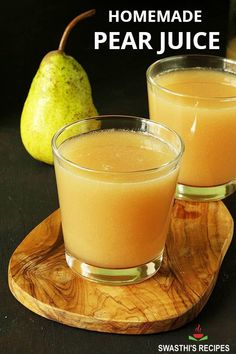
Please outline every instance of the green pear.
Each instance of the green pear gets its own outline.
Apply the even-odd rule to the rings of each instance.
[[[30,155],[36,159],[45,162],[49,164],[53,164],[53,160],[51,142],[53,136],[59,128],[76,120],[98,115],[97,111],[93,103],[90,84],[87,74],[80,64],[72,57],[65,54],[64,49],[70,31],[78,21],[94,14],[96,10],[90,10],[76,17],[67,27],[63,34],[59,47],[59,49],[48,53],[43,59],[31,85],[28,95],[23,108],[21,119],[21,136],[23,144]]]

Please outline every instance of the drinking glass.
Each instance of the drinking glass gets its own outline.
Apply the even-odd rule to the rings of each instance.
[[[181,166],[176,195],[176,198],[195,201],[208,201],[222,199],[235,191],[236,185],[236,78],[236,62],[215,56],[201,55],[185,55],[165,58],[154,63],[147,69],[147,78],[150,119],[165,124],[176,131],[182,138],[185,144],[185,152]]]
[[[128,284],[140,282],[154,275],[160,267],[170,220],[170,214],[175,192],[180,162],[183,151],[183,144],[181,138],[172,130],[164,126],[143,118],[124,116],[100,116],[75,122],[64,127],[55,134],[52,143],[57,184],[61,214],[66,260],[69,267],[79,275],[90,280],[110,284]]]

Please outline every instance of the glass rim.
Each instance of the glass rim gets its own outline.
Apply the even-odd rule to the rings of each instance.
[[[96,116],[75,121],[64,126],[59,129],[54,135],[51,142],[53,154],[55,156],[61,160],[65,163],[80,170],[87,172],[94,173],[99,173],[104,175],[108,174],[117,175],[121,175],[138,174],[150,172],[156,172],[161,170],[178,162],[181,158],[184,152],[185,148],[184,142],[178,133],[174,130],[166,126],[166,125],[155,122],[149,119],[136,116],[124,115],[120,115],[114,114],[116,115],[104,115]],[[168,131],[175,136],[178,140],[180,144],[179,151],[175,157],[169,161],[156,167],[151,168],[147,169],[142,169],[130,171],[108,171],[90,168],[80,165],[66,158],[60,153],[59,149],[56,144],[58,137],[67,129],[78,124],[82,124],[90,121],[97,120],[105,120],[110,118],[115,119],[120,119],[125,118],[132,119],[145,122],[152,125],[160,127]],[[69,139],[68,137],[65,141]],[[151,136],[155,137],[154,135]]]
[[[226,72],[236,75],[236,61],[231,59],[226,58],[219,56],[204,54],[186,54],[182,55],[179,55],[166,57],[158,60],[154,62],[150,65],[146,71],[147,82],[170,94],[180,97],[194,98],[201,100],[207,100],[227,102],[236,100],[236,96],[218,96],[208,97],[188,94],[184,94],[177,91],[171,90],[159,84],[153,80],[152,70],[160,63],[169,62],[173,60],[181,59],[186,58],[204,58],[215,59],[223,63],[227,63],[235,66],[235,74],[231,71],[223,70],[222,72]],[[221,71],[217,69],[212,68],[209,66],[194,66],[186,69],[200,69],[205,68],[205,69],[209,68],[213,71],[217,71],[221,72]],[[179,71],[183,69],[173,68],[173,70],[166,70],[166,72]]]

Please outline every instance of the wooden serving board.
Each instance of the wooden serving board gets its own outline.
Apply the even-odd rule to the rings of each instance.
[[[29,309],[36,313],[49,319],[80,328],[105,332],[131,334],[139,334],[154,333],[171,330],[179,327],[196,317],[206,303],[214,287],[221,264],[232,239],[233,229],[233,221],[228,211],[222,202],[200,203],[189,203],[181,201],[176,201],[173,209],[171,227],[167,242],[163,265],[157,274],[152,278],[139,284],[124,286],[110,286],[93,283],[78,277],[66,265],[59,210],[56,211],[35,228],[23,241],[14,252],[9,263],[9,286],[16,299]]]

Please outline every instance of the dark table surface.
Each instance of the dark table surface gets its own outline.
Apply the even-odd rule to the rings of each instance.
[[[32,228],[58,207],[57,193],[53,167],[34,160],[27,153],[21,143],[19,126],[21,110],[31,80],[43,55],[56,46],[62,29],[67,21],[82,10],[88,9],[89,5],[82,0],[80,9],[77,1],[69,1],[66,9],[60,2],[54,1],[54,8],[49,1],[44,1],[44,7],[42,11],[40,6],[33,2],[24,0],[18,4],[13,14],[10,10],[10,4],[4,3],[8,10],[6,19],[8,35],[16,38],[8,56],[5,50],[1,59],[6,60],[11,70],[5,70],[6,84],[2,92],[1,103],[3,110],[0,121],[0,265],[0,353],[7,354],[76,354],[80,353],[91,354],[108,354],[112,353],[127,354],[157,354],[159,344],[188,344],[188,336],[193,333],[195,326],[199,323],[209,338],[207,344],[230,344],[232,353],[236,354],[236,255],[236,243],[234,239],[222,265],[216,286],[207,304],[196,320],[177,330],[160,334],[135,336],[100,333],[73,328],[50,321],[31,312],[15,300],[8,288],[7,275],[8,264],[12,253]],[[95,52],[87,41],[91,36],[90,24],[81,26],[80,33],[75,31],[68,46],[68,50],[80,55],[79,61],[85,66],[90,76],[96,105],[100,113],[107,114],[111,113],[147,116],[147,104],[145,74],[146,67],[157,59],[155,53],[108,52],[104,51]],[[225,25],[221,18],[226,18],[226,8],[218,9],[215,1],[216,9],[215,13],[209,11],[206,23],[212,31]],[[236,218],[236,194],[224,200],[234,219]],[[104,21],[99,21],[99,16],[95,29],[102,30]],[[3,38],[3,42],[8,50],[7,39]],[[52,21],[55,29],[52,35]],[[74,47],[70,46],[73,41]]]
[[[209,301],[196,320],[177,330],[167,333],[152,335],[128,336],[92,332],[68,327],[42,318],[31,312],[16,301],[9,291],[7,280],[7,269],[10,256],[17,246],[32,228],[58,207],[55,179],[53,167],[43,164],[32,159],[26,152],[22,146],[19,131],[19,119],[13,116],[6,118],[0,132],[0,150],[1,162],[0,177],[1,181],[0,188],[0,214],[1,218],[0,229],[1,275],[0,288],[0,352],[6,354],[34,353],[39,354],[58,354],[99,353],[103,354],[116,353],[132,354],[151,353],[157,353],[158,344],[172,343],[176,344],[181,343],[188,344],[188,335],[193,333],[196,324],[200,323],[205,332],[209,337],[208,343],[221,344],[230,344],[232,353],[236,353],[236,308],[235,304],[236,292],[236,244],[234,239],[223,262],[217,283]],[[236,194],[224,201],[233,215],[236,219]]]

